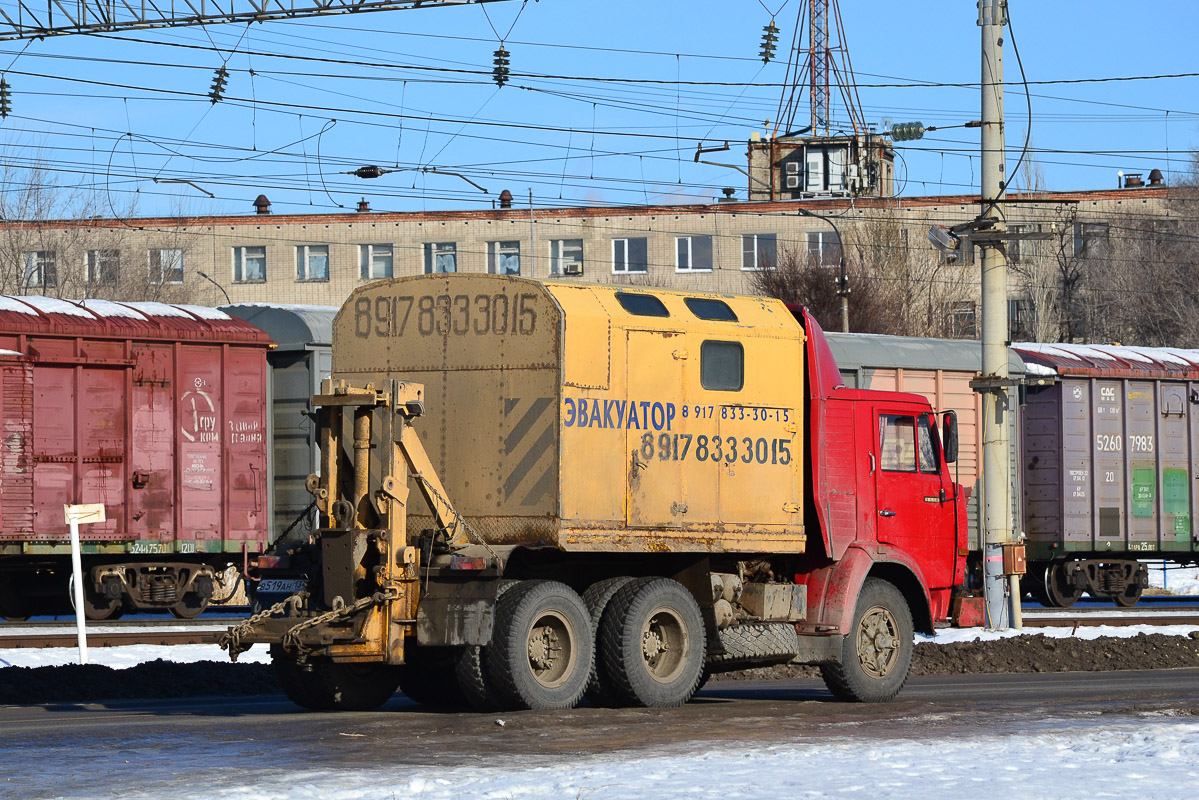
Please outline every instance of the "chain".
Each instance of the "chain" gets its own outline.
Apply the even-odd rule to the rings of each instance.
[[[301,642],[299,636],[302,631],[336,620],[349,617],[366,608],[399,598],[399,592],[393,588],[360,599],[349,605],[340,605],[329,611],[303,621],[289,629],[282,637],[281,644],[286,652],[295,654],[297,663],[303,664],[311,650]],[[229,651],[231,660],[236,662],[238,656],[249,649],[250,645],[243,645],[242,639],[253,634],[254,626],[275,614],[285,611],[289,605],[298,604],[309,597],[307,590],[303,590],[250,617],[238,625],[229,629],[219,640],[220,647]]]
[[[347,618],[365,608],[399,598],[399,592],[393,588],[358,600],[351,604],[339,606],[329,611],[301,622],[286,632],[280,641],[284,651],[296,655],[296,664],[304,664],[311,650],[300,641],[299,634],[304,630],[342,618]]]
[[[443,505],[454,513],[456,522],[461,525],[467,534],[467,538],[484,547],[496,560],[498,565],[500,557],[488,544],[484,539],[455,508],[423,475],[418,473],[413,476],[424,484],[428,491],[438,499]]]
[[[256,613],[237,625],[228,629],[218,641],[219,647],[229,651],[231,661],[236,662],[239,655],[249,649],[251,645],[242,645],[242,638],[252,634],[255,625],[267,619],[277,613],[281,613],[287,609],[289,605],[297,605],[309,597],[308,590],[302,590],[261,611]]]

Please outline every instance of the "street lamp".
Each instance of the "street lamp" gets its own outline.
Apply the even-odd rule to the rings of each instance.
[[[830,225],[838,240],[839,267],[840,273],[836,280],[837,294],[840,298],[841,330],[845,333],[849,333],[849,320],[848,299],[851,292],[848,281],[847,269],[844,254],[844,241],[837,226],[830,217],[813,212],[798,205],[796,209],[799,214],[819,219]]]
[[[224,287],[204,272],[197,270],[197,274],[211,283],[219,289],[224,296],[227,305],[232,305],[230,297]]]

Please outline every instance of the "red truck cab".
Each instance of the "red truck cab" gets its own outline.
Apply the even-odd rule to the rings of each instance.
[[[850,634],[856,599],[867,577],[882,577],[899,588],[909,602],[916,631],[931,634],[935,626],[948,620],[952,591],[964,580],[967,537],[965,496],[960,485],[953,481],[949,465],[956,457],[956,425],[951,411],[944,416],[945,443],[934,412],[926,399],[916,394],[852,389],[845,387],[821,328],[805,309],[793,310],[807,333],[807,399],[809,480],[809,525],[811,548],[795,580],[808,586],[809,618],[799,625],[800,632]]]

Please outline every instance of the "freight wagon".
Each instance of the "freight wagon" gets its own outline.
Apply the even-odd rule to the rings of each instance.
[[[241,565],[267,546],[265,375],[269,338],[256,328],[212,309],[156,303],[72,302],[42,297],[0,297],[0,600],[0,615],[10,618],[67,610],[71,555],[64,504],[104,503],[108,521],[81,528],[86,614],[95,620],[118,616],[125,608],[169,610],[179,617],[196,616],[221,589],[219,576],[229,564]]]
[[[774,300],[548,283],[501,276],[455,275],[396,279],[358,288],[335,318],[332,377],[313,400],[322,455],[320,470],[307,479],[321,518],[312,542],[287,548],[288,576],[303,573],[292,595],[230,630],[222,642],[234,656],[255,643],[268,644],[285,692],[307,708],[371,708],[397,688],[422,702],[468,702],[478,708],[566,708],[586,697],[605,705],[675,706],[688,700],[707,673],[794,660],[818,664],[834,694],[852,700],[889,700],[907,679],[915,630],[929,632],[948,617],[951,597],[965,570],[966,499],[950,470],[958,448],[954,413],[938,422],[926,400],[913,394],[845,388],[820,327]]]
[[[1031,383],[1022,412],[1023,431],[1024,521],[1030,565],[1028,587],[1041,603],[1064,608],[1074,604],[1084,591],[1126,607],[1136,603],[1147,585],[1147,569],[1138,559],[1166,560],[1188,565],[1199,560],[1199,532],[1194,525],[1199,509],[1195,483],[1199,476],[1199,351],[1167,348],[1028,344],[1012,346],[1028,367]]]

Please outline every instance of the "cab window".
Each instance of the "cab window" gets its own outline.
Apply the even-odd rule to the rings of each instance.
[[[920,472],[926,474],[938,474],[940,470],[940,449],[938,440],[927,415],[921,415],[917,421],[917,430],[919,465]]]
[[[884,415],[879,416],[880,440],[880,464],[882,470],[894,472],[917,472],[916,428],[914,417],[903,415]]]

